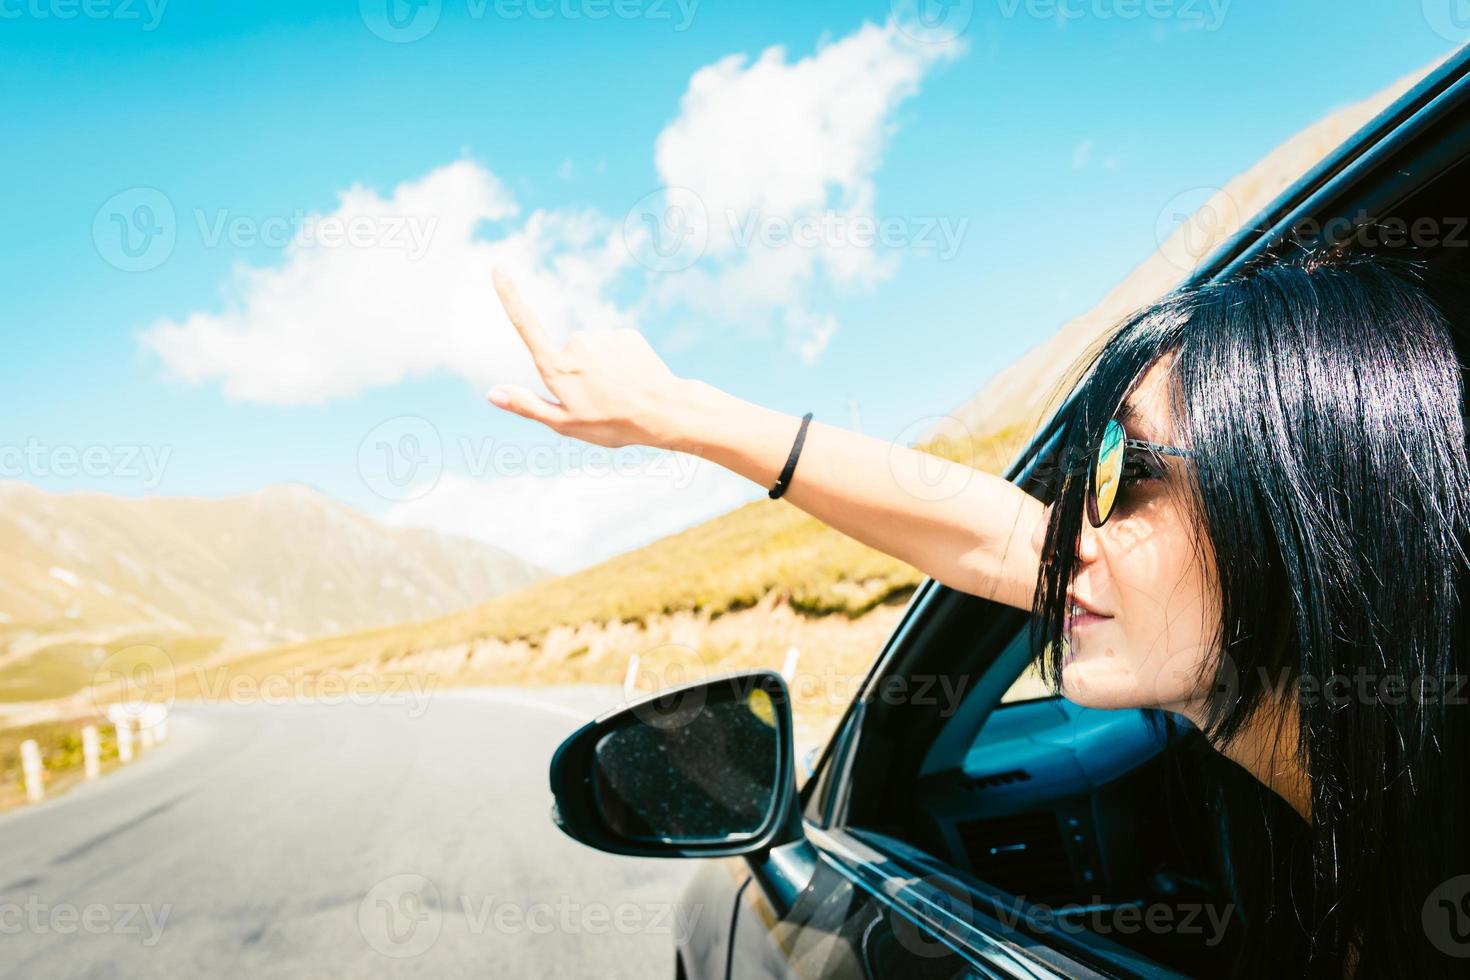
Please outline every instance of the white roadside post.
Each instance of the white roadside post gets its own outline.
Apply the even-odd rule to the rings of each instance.
[[[783,666],[780,673],[783,678],[789,686],[795,675],[800,655],[800,651],[797,647],[793,646],[788,648]]]
[[[154,748],[155,744],[154,732],[152,728],[148,723],[149,719],[147,714],[139,718],[139,743],[141,751],[146,753]]]
[[[38,803],[44,798],[43,767],[39,746],[35,740],[27,739],[21,745],[22,766],[27,800],[32,803]]]
[[[640,660],[638,653],[634,653],[630,658],[623,685],[624,698],[631,701],[637,694],[637,689],[636,685]]]
[[[107,714],[115,729],[120,763],[129,763],[133,757],[131,721],[125,708],[121,705],[113,704],[108,707]]]
[[[88,725],[82,729],[82,741],[85,777],[89,780],[97,778],[100,773],[100,740],[96,726]]]

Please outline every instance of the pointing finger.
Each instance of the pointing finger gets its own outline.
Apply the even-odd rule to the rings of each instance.
[[[493,274],[495,289],[508,317],[531,354],[536,365],[543,378],[555,368],[556,356],[536,316],[523,301],[515,284],[509,277],[496,268]]]

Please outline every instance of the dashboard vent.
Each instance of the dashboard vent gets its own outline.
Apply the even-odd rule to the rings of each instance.
[[[987,789],[1027,781],[1031,778],[1028,772],[1022,769],[1016,769],[984,776],[973,780],[970,785],[977,789]]]
[[[1070,897],[1075,887],[1072,867],[1066,851],[1056,815],[1050,811],[1039,811],[1010,816],[964,822],[956,827],[977,878],[1022,898],[1041,903]]]

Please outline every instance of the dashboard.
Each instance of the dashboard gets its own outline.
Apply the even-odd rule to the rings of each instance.
[[[1133,894],[1138,889],[1136,830],[1144,822],[1137,810],[1155,797],[1137,783],[1148,781],[1145,771],[1161,754],[1169,741],[1163,725],[1140,710],[1092,710],[1055,697],[997,706],[985,719],[980,731],[954,766],[925,776],[920,807],[928,837],[955,863],[976,877],[1013,894],[1035,901],[1098,902],[1108,895]]]

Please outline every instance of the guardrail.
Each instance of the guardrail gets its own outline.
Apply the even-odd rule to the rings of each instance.
[[[120,765],[129,764],[139,752],[149,751],[167,740],[169,734],[167,711],[162,706],[120,703],[108,706],[107,717],[114,730]],[[46,777],[45,760],[36,739],[28,739],[20,744],[23,782],[27,801],[32,804],[44,801]],[[88,724],[81,729],[84,778],[90,781],[101,776],[101,740],[97,726]]]

